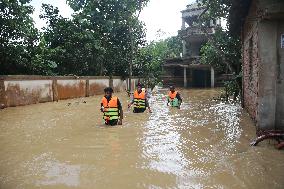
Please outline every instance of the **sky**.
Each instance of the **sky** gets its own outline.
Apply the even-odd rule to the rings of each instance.
[[[141,11],[140,19],[145,22],[147,30],[147,36],[146,36],[148,41],[152,40],[159,39],[157,35],[157,31],[160,30],[165,34],[162,36],[160,38],[165,38],[171,36],[177,35],[177,31],[181,28],[182,21],[181,16],[181,11],[185,9],[187,5],[195,1],[193,0],[150,0],[147,7],[143,9],[142,13]]]
[[[147,41],[163,39],[167,37],[177,35],[177,31],[181,28],[182,19],[181,21],[181,11],[185,9],[188,4],[194,2],[194,0],[150,0],[147,6],[142,11],[140,15],[140,20],[144,21],[146,25],[147,32],[146,33],[146,37]],[[33,16],[34,21],[37,28],[39,29],[45,26],[45,22],[39,18],[42,3],[52,4],[54,6],[58,7],[61,15],[64,17],[71,17],[72,9],[67,5],[65,0],[32,0],[31,4],[35,9]]]

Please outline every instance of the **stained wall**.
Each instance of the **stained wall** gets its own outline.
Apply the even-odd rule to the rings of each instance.
[[[97,76],[87,77],[59,76],[55,77],[39,76],[0,76],[0,108],[7,107],[20,106],[32,104],[62,100],[74,98],[86,97],[96,95],[100,95],[104,93],[104,88],[109,86],[113,87],[115,92],[122,92],[127,90],[127,84],[126,80],[122,80],[118,77],[114,77],[110,80],[109,77],[95,77]],[[138,80],[134,78],[132,81],[134,86],[134,84]]]

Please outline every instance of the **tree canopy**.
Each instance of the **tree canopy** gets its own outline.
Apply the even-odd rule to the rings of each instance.
[[[241,94],[242,84],[242,78],[241,80],[242,72],[241,42],[240,35],[240,30],[236,30],[234,20],[232,20],[232,12],[234,12],[236,7],[236,0],[201,0],[200,2],[205,8],[199,19],[200,26],[203,27],[204,20],[212,20],[218,18],[224,18],[227,22],[227,29],[217,28],[217,29],[214,35],[210,36],[208,42],[202,47],[201,52],[202,56],[201,61],[206,64],[210,64],[214,67],[219,71],[232,74],[234,75],[234,80],[230,81],[227,86],[234,95],[235,97],[239,94]],[[240,7],[244,6],[245,10],[239,12],[246,12],[249,4],[243,1]],[[243,0],[237,0],[239,2]]]
[[[145,42],[145,25],[137,18],[141,10],[149,1],[141,0],[113,0],[95,1],[73,0],[67,0],[67,2],[74,11],[74,13],[71,18],[63,18],[60,14],[58,8],[48,4],[43,4],[40,18],[46,21],[46,26],[41,33],[35,27],[32,19],[29,15],[33,13],[33,8],[27,4],[31,1],[29,0],[16,0],[14,1],[4,0],[0,2],[0,10],[1,42],[0,51],[1,55],[0,66],[1,74],[30,74],[53,75],[66,75],[70,74],[81,75],[106,75],[110,76],[115,75],[126,76],[129,71],[129,62],[134,59],[140,47],[144,46]]]
[[[0,3],[0,69],[2,73],[17,74],[33,73],[32,59],[36,53],[36,47],[39,36],[38,34],[38,30],[34,27],[32,18],[29,15],[33,12],[33,8],[27,4],[31,0],[12,1],[8,0],[1,0]]]
[[[179,58],[182,51],[182,42],[180,37],[178,36],[173,36],[164,40],[154,41],[150,42],[150,43],[143,47],[138,49],[138,52],[136,58],[134,62],[134,71],[135,75],[142,77],[150,78],[154,78],[158,79],[162,73],[162,65],[165,61],[166,59],[173,58]]]

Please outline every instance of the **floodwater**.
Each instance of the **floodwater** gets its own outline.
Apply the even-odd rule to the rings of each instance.
[[[272,144],[267,142],[255,147],[250,147],[249,143],[255,138],[255,129],[248,115],[243,111],[239,105],[227,104],[211,99],[219,95],[220,90],[180,90],[185,101],[180,110],[167,107],[165,101],[166,91],[162,90],[152,95],[150,102],[154,113],[134,114],[126,110],[128,97],[123,93],[117,94],[123,104],[125,111],[123,126],[107,127],[102,124],[102,116],[99,110],[101,96],[79,99],[4,109],[0,111],[0,189],[25,189],[42,188],[63,189],[67,188],[98,189],[128,189],[143,188],[156,189],[165,188],[203,188],[238,189],[242,188],[255,189],[284,189],[284,152],[275,150]]]

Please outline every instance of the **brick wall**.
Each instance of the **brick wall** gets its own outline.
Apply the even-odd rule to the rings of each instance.
[[[243,26],[243,32],[242,36],[243,46],[243,78],[244,100],[244,105],[248,112],[255,121],[258,130],[268,130],[279,129],[283,130],[284,126],[283,111],[283,99],[284,90],[281,79],[282,68],[281,67],[281,58],[284,53],[280,47],[280,37],[284,30],[284,26],[282,26],[284,15],[283,7],[284,3],[283,1],[277,1],[273,2],[269,0],[253,0],[250,9]]]
[[[243,56],[244,60],[243,64],[244,94],[244,104],[249,113],[253,119],[257,119],[257,108],[258,104],[257,100],[258,96],[258,89],[259,83],[258,85],[259,76],[258,72],[260,61],[258,52],[258,32],[256,31],[245,41],[244,46],[244,52]]]
[[[259,53],[259,46],[258,42],[259,38],[258,31],[258,25],[257,21],[254,22],[250,21],[245,23],[244,27],[243,42],[243,79],[244,101],[244,105],[251,117],[256,121],[258,114],[258,103],[259,71],[260,60]],[[257,8],[255,3],[253,3],[248,17],[254,17],[257,13]]]

